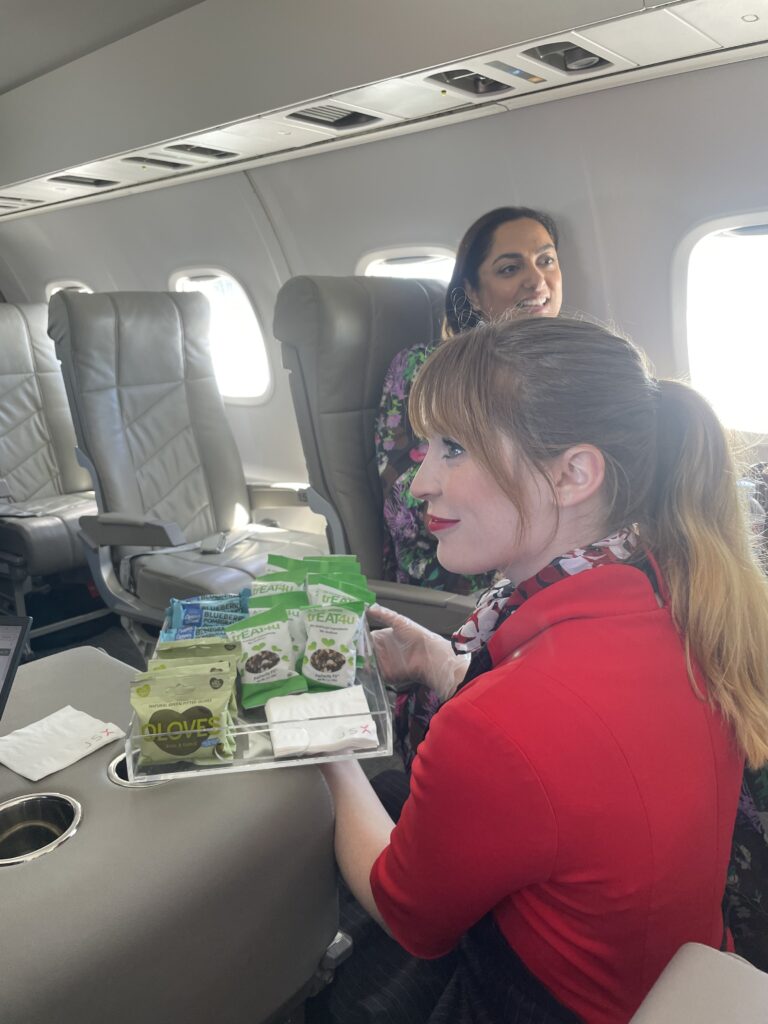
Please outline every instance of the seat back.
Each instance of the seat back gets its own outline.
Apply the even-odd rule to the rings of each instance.
[[[0,476],[7,483],[8,497],[16,502],[86,491],[91,485],[88,473],[77,464],[75,453],[75,435],[61,371],[52,340],[47,336],[47,307],[43,304],[17,305],[3,302],[0,306],[0,386],[2,397],[0,404]]]
[[[358,556],[364,573],[373,579],[382,577],[383,501],[374,446],[374,425],[378,413],[384,377],[392,358],[401,349],[430,342],[439,336],[445,290],[437,281],[363,277],[319,277],[298,276],[285,283],[277,298],[273,332],[282,344],[283,364],[290,372],[290,384],[311,487],[338,515],[340,538],[331,530],[331,549],[345,548]]]
[[[177,522],[190,542],[233,527],[238,506],[248,514],[249,504],[242,467],[213,371],[208,342],[209,308],[205,297],[196,293],[121,293],[87,294],[60,291],[52,298],[49,311],[49,334],[55,340],[61,360],[78,443],[95,468],[100,510]]]
[[[741,958],[697,943],[686,943],[673,957],[631,1020],[629,1024],[681,1024],[686,1021],[701,1024],[764,1024],[768,1019],[768,976]]]

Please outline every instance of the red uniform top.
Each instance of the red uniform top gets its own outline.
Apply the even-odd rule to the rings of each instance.
[[[666,607],[660,607],[646,574],[631,566],[611,565],[578,574],[535,594],[498,628],[488,645],[494,668],[464,688],[436,714],[413,767],[410,795],[390,842],[372,867],[371,883],[376,904],[394,937],[412,954],[429,959],[449,952],[468,929],[491,910],[506,941],[533,974],[567,1007],[590,1024],[627,1022],[675,951],[688,940],[720,947],[723,931],[721,907],[743,765],[732,735],[712,706],[695,695],[687,675],[682,643]]]

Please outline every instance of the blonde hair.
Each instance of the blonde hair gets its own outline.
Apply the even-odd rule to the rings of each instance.
[[[719,706],[753,768],[768,762],[768,582],[757,565],[737,484],[738,473],[722,426],[706,401],[686,384],[653,378],[642,354],[631,342],[589,322],[552,317],[484,325],[444,342],[423,366],[411,390],[409,417],[417,434],[446,434],[458,440],[499,483],[524,519],[526,514],[514,468],[505,454],[504,439],[513,441],[517,459],[547,479],[547,462],[576,444],[592,444],[602,452],[606,464],[605,497],[606,533],[632,523],[659,563],[669,590],[672,616],[683,637],[692,685],[699,692],[692,668],[695,660],[708,684],[707,697]]]

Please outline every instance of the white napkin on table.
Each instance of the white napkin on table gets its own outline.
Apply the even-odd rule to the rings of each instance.
[[[46,717],[0,738],[0,762],[15,772],[32,781],[37,781],[72,764],[96,750],[124,736],[125,732],[113,723],[106,723],[70,706],[66,706]]]

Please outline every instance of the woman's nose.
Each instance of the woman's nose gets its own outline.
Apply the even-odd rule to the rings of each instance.
[[[523,280],[526,287],[533,291],[537,290],[541,284],[545,282],[545,276],[542,268],[535,264],[527,265],[525,276]]]
[[[413,497],[418,500],[426,500],[434,495],[434,481],[429,454],[427,454],[419,467],[413,479],[410,487],[410,491]]]

